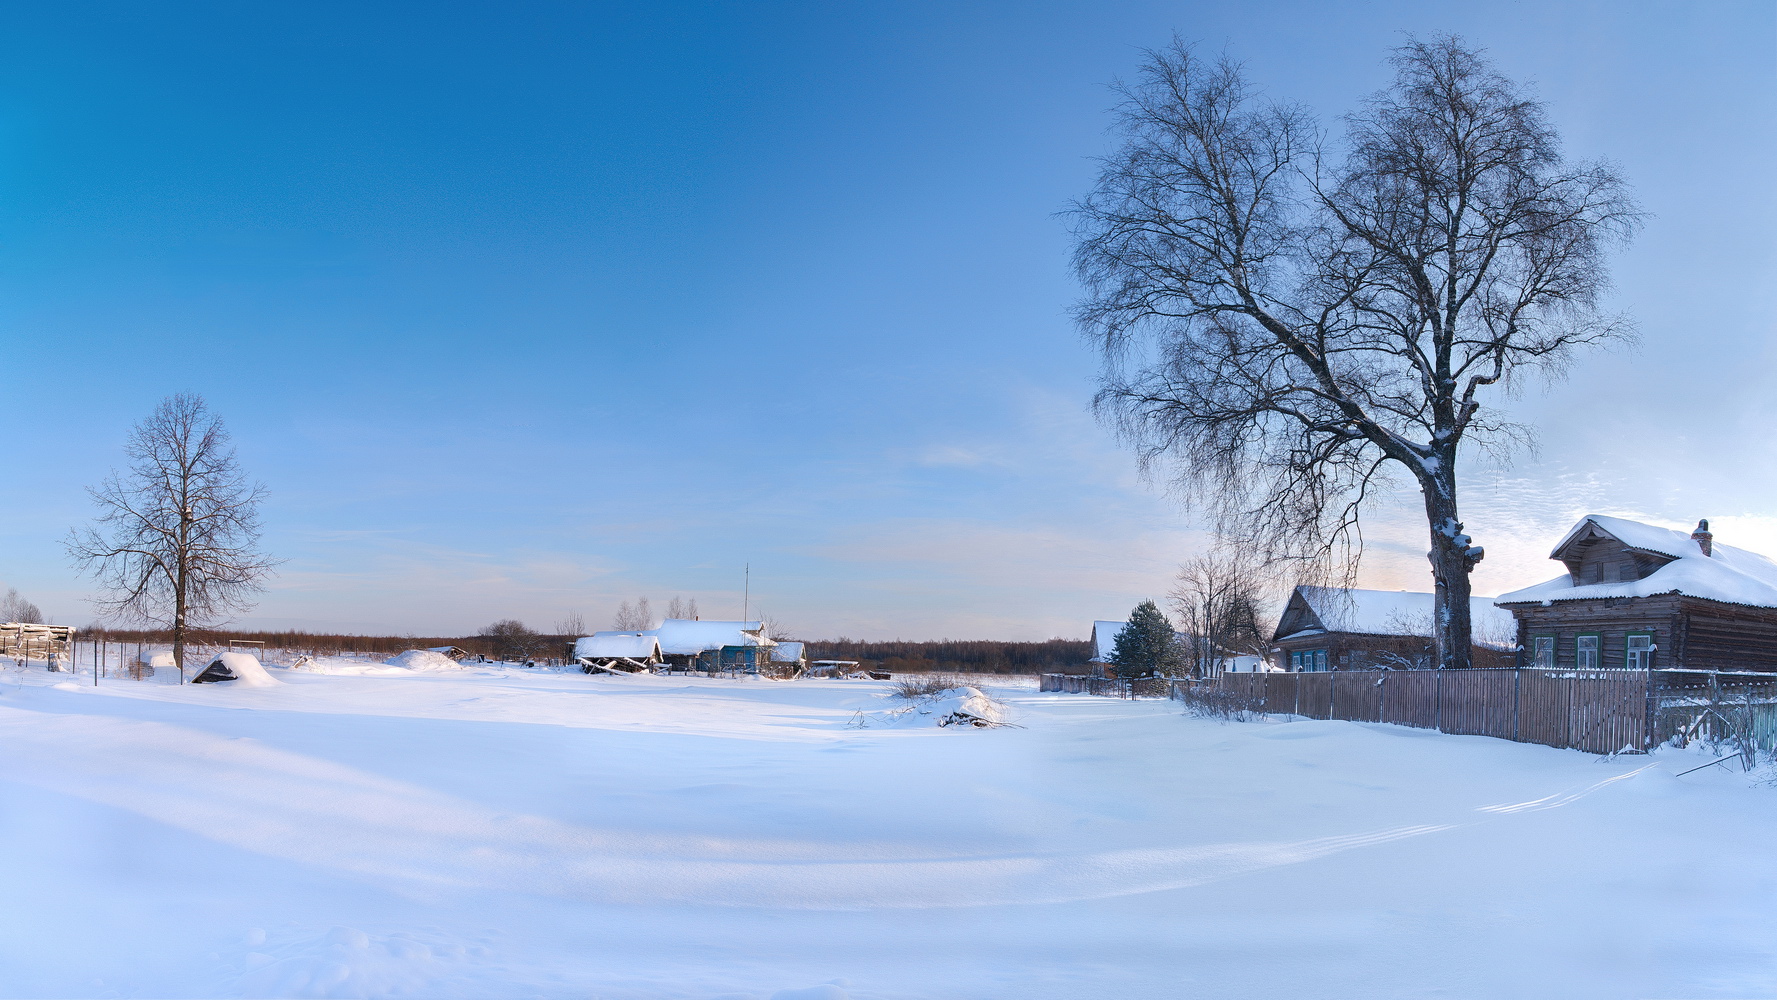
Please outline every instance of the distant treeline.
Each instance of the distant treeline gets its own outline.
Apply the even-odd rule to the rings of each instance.
[[[449,646],[453,645],[475,654],[490,654],[493,650],[489,640],[480,636],[451,637],[333,635],[297,631],[263,632],[219,630],[207,630],[192,634],[188,641],[200,645],[221,646],[232,640],[262,641],[268,649],[292,650],[313,654],[363,653],[394,654],[410,649]],[[82,642],[98,640],[126,643],[171,644],[171,632],[159,630],[104,629],[80,631],[79,637]],[[541,656],[560,657],[569,637],[543,636],[540,641]]]
[[[806,654],[809,659],[856,660],[871,668],[900,672],[940,671],[1027,674],[1081,667],[1094,654],[1089,641],[1056,639],[1040,642],[963,641],[959,640],[868,642],[844,639],[806,642]],[[313,654],[364,653],[392,655],[408,649],[455,645],[474,654],[493,655],[491,640],[480,636],[377,636],[321,634],[298,631],[257,632],[208,629],[190,636],[193,644],[219,646],[231,640],[259,641],[269,649],[290,650]],[[122,643],[171,644],[171,633],[159,630],[81,630],[80,641],[102,640]],[[560,657],[573,636],[540,636],[537,642],[538,656]]]
[[[943,671],[1030,674],[1081,666],[1094,654],[1091,642],[1081,640],[1053,639],[1043,642],[960,641],[956,640],[864,642],[842,638],[837,640],[808,642],[806,648],[808,659],[857,660],[868,666],[893,672]]]

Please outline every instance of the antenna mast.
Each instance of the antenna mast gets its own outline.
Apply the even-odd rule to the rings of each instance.
[[[743,585],[743,622],[750,621],[749,615],[750,609],[750,562],[745,565],[744,573],[745,575],[745,581]]]

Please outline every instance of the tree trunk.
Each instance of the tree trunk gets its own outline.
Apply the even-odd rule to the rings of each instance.
[[[1434,574],[1434,605],[1433,634],[1436,666],[1440,669],[1472,667],[1471,573],[1482,552],[1462,530],[1462,524],[1458,519],[1452,460],[1441,465],[1442,474],[1426,485],[1424,496],[1430,531],[1431,549],[1428,555]]]
[[[181,684],[185,683],[185,651],[187,582],[184,564],[182,558],[176,574],[174,591],[175,609],[173,624],[173,655],[179,671]]]

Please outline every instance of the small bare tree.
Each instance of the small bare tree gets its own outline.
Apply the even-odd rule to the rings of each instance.
[[[762,633],[765,638],[775,641],[793,641],[792,629],[788,624],[781,620],[761,612],[758,620],[762,627]]]
[[[613,628],[620,631],[643,631],[653,627],[653,618],[649,600],[646,596],[641,596],[633,606],[627,601],[621,602],[613,621]]]
[[[581,637],[587,635],[587,627],[583,616],[577,611],[570,611],[566,618],[556,623],[555,627],[557,635]]]
[[[542,637],[518,619],[503,619],[482,629],[478,635],[488,641],[496,657],[503,661],[524,661],[533,656],[540,646]]]
[[[33,603],[21,596],[16,588],[9,588],[5,595],[0,597],[0,623],[43,623],[42,611]]]
[[[223,423],[196,394],[179,394],[167,398],[133,430],[125,449],[131,465],[123,475],[114,473],[88,493],[101,510],[94,527],[71,531],[66,546],[76,565],[94,575],[105,594],[93,602],[101,615],[168,627],[172,631],[173,654],[183,677],[185,648],[190,630],[222,624],[229,614],[247,609],[275,562],[257,549],[261,532],[257,509],[268,493],[263,486],[245,479]]]
[[[697,619],[699,615],[698,607],[696,599],[683,600],[675,595],[669,602],[666,617],[671,619],[688,620]]]
[[[1269,631],[1262,612],[1264,580],[1259,570],[1228,552],[1203,554],[1182,565],[1169,598],[1174,607],[1178,628],[1185,636],[1193,672],[1202,677],[1213,673],[1217,662],[1231,655],[1263,655]]]
[[[1423,498],[1435,587],[1439,664],[1455,668],[1470,664],[1470,574],[1484,552],[1463,530],[1458,501],[1459,450],[1509,446],[1524,434],[1482,404],[1489,387],[1509,389],[1528,372],[1559,373],[1576,349],[1630,336],[1627,322],[1599,314],[1609,245],[1632,235],[1641,218],[1621,179],[1608,165],[1564,161],[1543,107],[1456,37],[1442,37],[1397,48],[1395,83],[1347,117],[1343,161],[1335,164],[1318,126],[1302,108],[1261,100],[1233,62],[1205,63],[1179,42],[1151,54],[1138,83],[1119,86],[1122,147],[1105,161],[1095,190],[1076,207],[1075,266],[1088,292],[1076,315],[1105,356],[1099,410],[1138,450],[1145,467],[1169,463],[1182,496],[1209,512],[1218,533],[1268,557],[1354,572],[1365,503],[1403,472]]]

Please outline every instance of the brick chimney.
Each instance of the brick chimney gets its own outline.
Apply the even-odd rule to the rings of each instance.
[[[1710,531],[1707,519],[1702,519],[1690,537],[1697,543],[1705,556],[1712,556],[1712,545],[1713,535]]]

